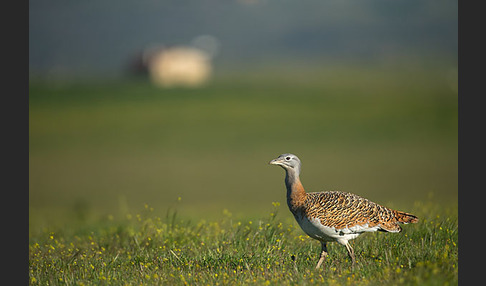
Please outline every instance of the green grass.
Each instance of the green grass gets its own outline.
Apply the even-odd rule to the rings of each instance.
[[[330,67],[309,71],[291,71],[261,70],[254,74],[220,76],[201,89],[159,89],[144,81],[78,82],[55,84],[32,81],[29,87],[29,258],[31,284],[96,284],[108,282],[112,284],[211,284],[310,284],[315,283],[348,284],[457,284],[457,82],[451,81],[448,69],[396,69],[372,67]],[[367,233],[354,242],[359,267],[351,272],[345,248],[331,244],[327,270],[314,271],[320,244],[305,237],[286,208],[280,207],[276,218],[268,215],[271,202],[285,202],[284,172],[266,163],[285,151],[297,154],[303,163],[301,178],[307,191],[338,190],[352,192],[389,207],[414,213],[422,219],[418,225],[406,225],[402,234]],[[145,204],[151,205],[140,212]]]
[[[141,211],[118,218],[111,216],[93,223],[42,231],[31,236],[29,250],[29,272],[31,285],[97,285],[102,284],[121,285],[125,284],[200,285],[310,285],[314,284],[337,285],[456,285],[458,281],[458,248],[457,209],[441,209],[433,203],[415,203],[414,212],[421,218],[418,224],[406,225],[401,233],[397,234],[379,232],[364,234],[352,242],[357,258],[357,265],[353,270],[344,247],[334,242],[328,246],[330,253],[326,261],[325,269],[314,269],[318,259],[320,244],[306,236],[294,222],[281,218],[279,212],[288,211],[275,202],[270,214],[257,220],[240,220],[227,211],[216,221],[180,219],[173,210],[163,217],[154,216],[152,207],[148,205]]]

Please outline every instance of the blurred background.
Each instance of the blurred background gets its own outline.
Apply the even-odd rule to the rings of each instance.
[[[458,2],[453,0],[397,1],[373,0],[355,1],[191,0],[87,1],[38,0],[29,2],[29,202],[31,228],[57,223],[107,216],[118,217],[141,210],[147,204],[160,214],[176,208],[181,215],[198,219],[219,217],[226,211],[245,217],[266,215],[275,201],[285,206],[284,171],[267,163],[280,154],[288,152],[298,155],[303,163],[301,178],[307,191],[338,190],[353,192],[388,206],[411,211],[417,201],[433,201],[446,206],[457,205]],[[282,211],[283,216],[290,216],[290,212]]]

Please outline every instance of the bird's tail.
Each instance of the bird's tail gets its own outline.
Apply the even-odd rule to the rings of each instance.
[[[395,217],[397,218],[398,222],[407,224],[408,223],[417,223],[419,220],[417,216],[407,213],[399,211],[395,211]]]

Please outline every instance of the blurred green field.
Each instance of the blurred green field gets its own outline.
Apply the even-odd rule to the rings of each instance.
[[[266,163],[283,152],[297,153],[303,163],[302,180],[307,191],[338,190],[353,192],[387,206],[413,212],[415,201],[432,201],[448,207],[457,205],[457,133],[457,81],[447,69],[408,68],[399,70],[383,67],[331,67],[302,72],[294,71],[260,70],[254,73],[220,75],[205,87],[198,89],[159,89],[142,80],[77,82],[55,84],[31,80],[29,96],[29,211],[31,232],[56,224],[123,214],[149,203],[161,217],[176,204],[179,215],[197,220],[219,218],[225,209],[240,217],[257,217],[267,214],[272,201],[285,205],[284,171]],[[282,217],[291,217],[290,212],[281,212]]]

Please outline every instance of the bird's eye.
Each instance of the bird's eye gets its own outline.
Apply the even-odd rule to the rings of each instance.
[[[292,158],[289,156],[285,158],[287,161],[288,161]]]

